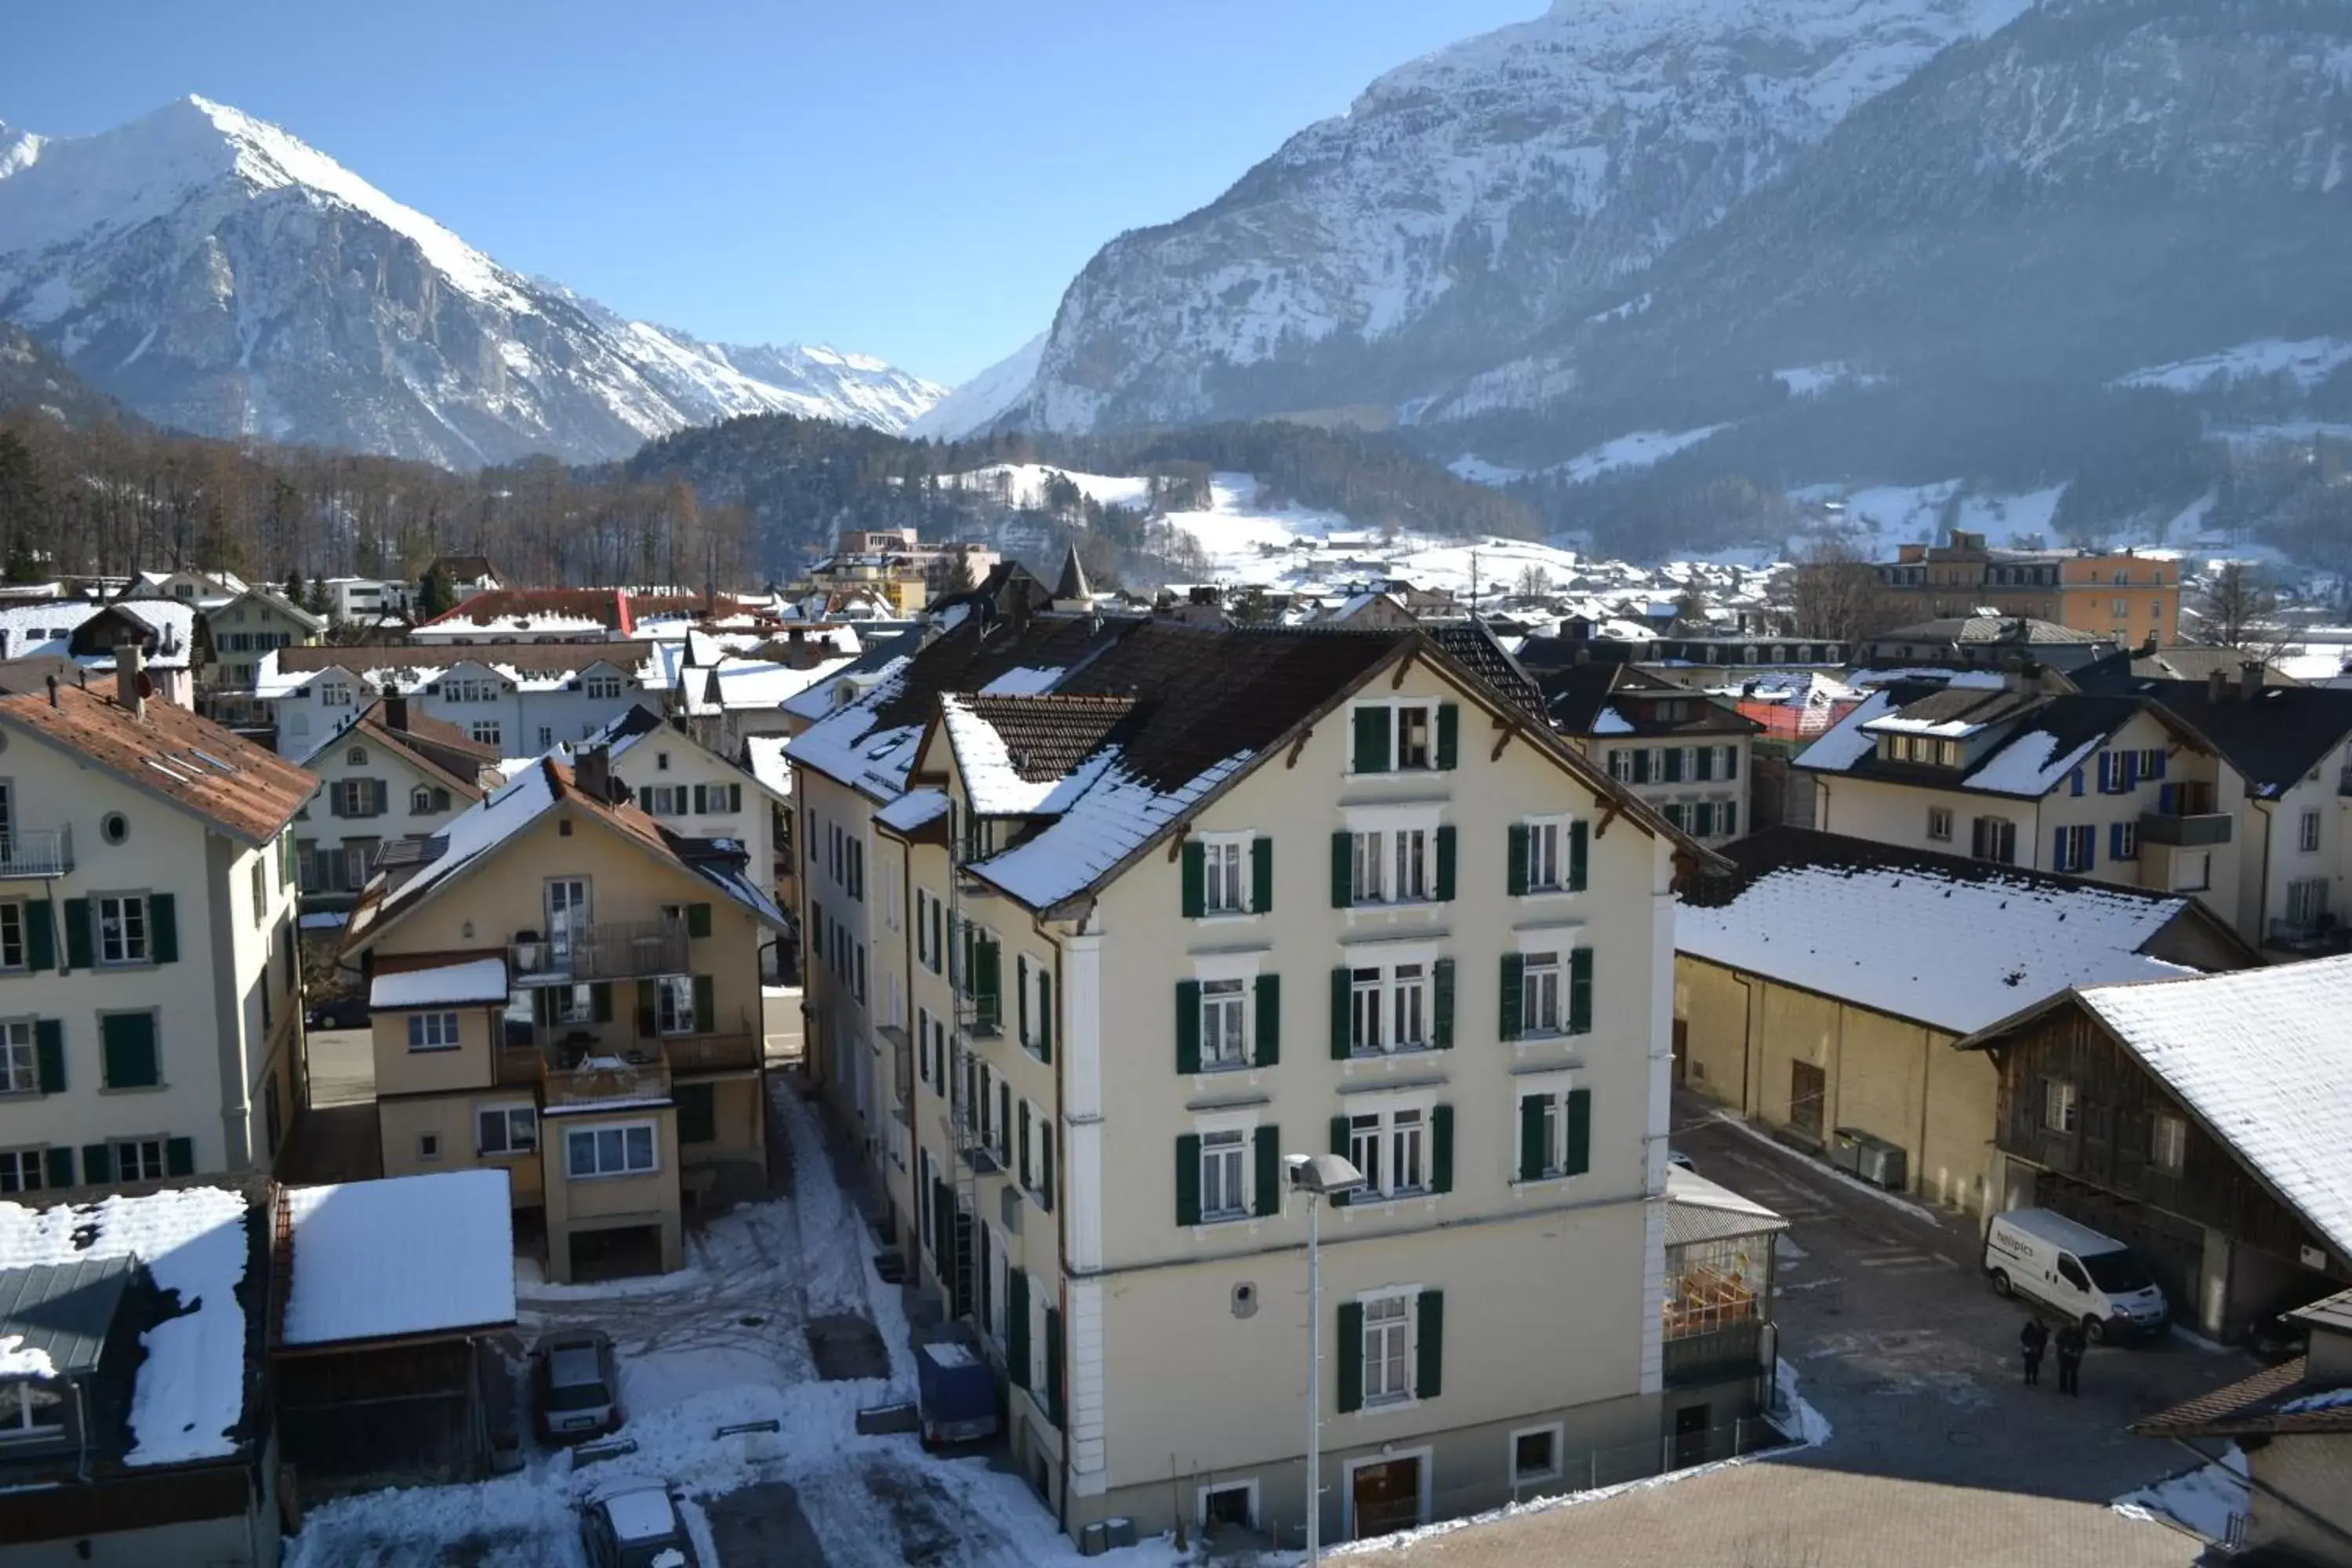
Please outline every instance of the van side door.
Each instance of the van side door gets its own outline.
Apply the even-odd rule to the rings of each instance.
[[[2086,1273],[2078,1260],[2070,1254],[2061,1251],[2056,1261],[2057,1278],[2053,1283],[2053,1294],[2057,1299],[2055,1304],[2064,1306],[2077,1318],[2092,1308],[2094,1292]]]

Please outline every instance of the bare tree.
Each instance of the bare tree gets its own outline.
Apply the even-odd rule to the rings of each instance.
[[[1517,580],[1517,592],[1522,599],[1531,601],[1540,600],[1550,595],[1551,584],[1548,574],[1540,564],[1530,563],[1522,570]]]
[[[2253,563],[2234,560],[2217,563],[2195,592],[2191,602],[2203,642],[2239,650],[2266,661],[2276,658],[2284,651],[2288,639],[2279,618],[2277,597]]]
[[[1825,540],[1810,546],[1788,573],[1787,599],[1796,636],[1832,638],[1852,645],[1901,623],[1906,614],[1900,600],[1885,587],[1874,564],[1843,540]]]

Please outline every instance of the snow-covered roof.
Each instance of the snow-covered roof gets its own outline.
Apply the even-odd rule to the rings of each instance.
[[[881,826],[899,833],[911,832],[943,815],[949,810],[951,802],[942,789],[926,787],[908,791],[876,812],[875,818]]]
[[[978,876],[1035,908],[1044,908],[1078,892],[1118,863],[1252,760],[1246,750],[1221,761],[1174,789],[1161,789],[1135,778],[1122,764],[1115,746],[1089,761],[1090,773],[1061,809],[1059,817],[1031,839],[971,868]]]
[[[0,1258],[16,1266],[136,1257],[159,1292],[175,1293],[182,1311],[142,1333],[145,1356],[137,1369],[130,1416],[133,1442],[124,1459],[131,1466],[149,1466],[227,1457],[237,1449],[231,1430],[243,1419],[248,1370],[247,1310],[236,1296],[248,1267],[247,1199],[241,1192],[198,1186],[36,1208],[16,1202],[0,1203]]]
[[[511,1324],[516,1317],[511,1203],[507,1171],[488,1167],[292,1189],[284,1194],[292,1230],[291,1269],[282,1336],[288,1345],[307,1345]]]
[[[1800,766],[1828,771],[1845,771],[1874,750],[1874,739],[1867,724],[1892,712],[1895,701],[1890,691],[1876,689],[1836,724],[1812,742],[1795,760]]]
[[[748,736],[744,742],[748,765],[755,780],[765,788],[780,797],[789,797],[792,792],[792,768],[784,752],[792,738],[782,734]]]
[[[501,957],[471,960],[430,967],[376,973],[371,984],[370,1006],[376,1011],[505,1002],[509,993],[506,963]]]
[[[2152,984],[2096,984],[2080,991],[2081,1002],[2271,1187],[2326,1237],[2337,1258],[2352,1257],[2352,1038],[2344,1021],[2352,1016],[2352,956],[2340,956]]]
[[[2175,977],[2192,973],[2142,951],[2192,903],[2186,896],[2155,894],[1801,830],[1771,829],[1724,848],[1741,873],[1729,880],[1700,879],[1677,899],[1675,941],[1677,952],[1959,1035],[1972,1032],[2071,986]]]
[[[1675,1247],[1740,1236],[1775,1233],[1788,1228],[1788,1221],[1765,1205],[1738,1194],[1685,1167],[1669,1165],[1666,1174],[1666,1245]]]

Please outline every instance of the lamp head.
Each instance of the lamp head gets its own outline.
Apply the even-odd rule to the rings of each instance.
[[[1284,1158],[1289,1185],[1295,1190],[1327,1197],[1351,1193],[1365,1184],[1361,1173],[1345,1156],[1328,1153],[1313,1155],[1297,1154]]]

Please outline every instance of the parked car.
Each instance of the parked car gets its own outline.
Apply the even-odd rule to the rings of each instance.
[[[369,1008],[364,997],[354,994],[324,1002],[310,1009],[306,1016],[307,1026],[314,1030],[365,1028],[371,1020]]]
[[[541,1337],[533,1352],[538,1426],[542,1436],[551,1442],[576,1442],[614,1431],[624,1422],[614,1350],[609,1336],[596,1330],[571,1330]]]
[[[1667,1154],[1668,1164],[1696,1173],[1696,1168],[1694,1162],[1686,1152],[1670,1146]]]
[[[582,1506],[581,1531],[587,1561],[594,1568],[699,1568],[698,1559],[672,1493],[659,1486],[635,1486],[593,1496]]]
[[[2137,1256],[2122,1243],[2047,1209],[2024,1209],[1995,1215],[1988,1231],[1984,1266],[1999,1295],[2026,1297],[2080,1324],[2094,1342],[2162,1331],[2168,1321],[2168,1303]]]

